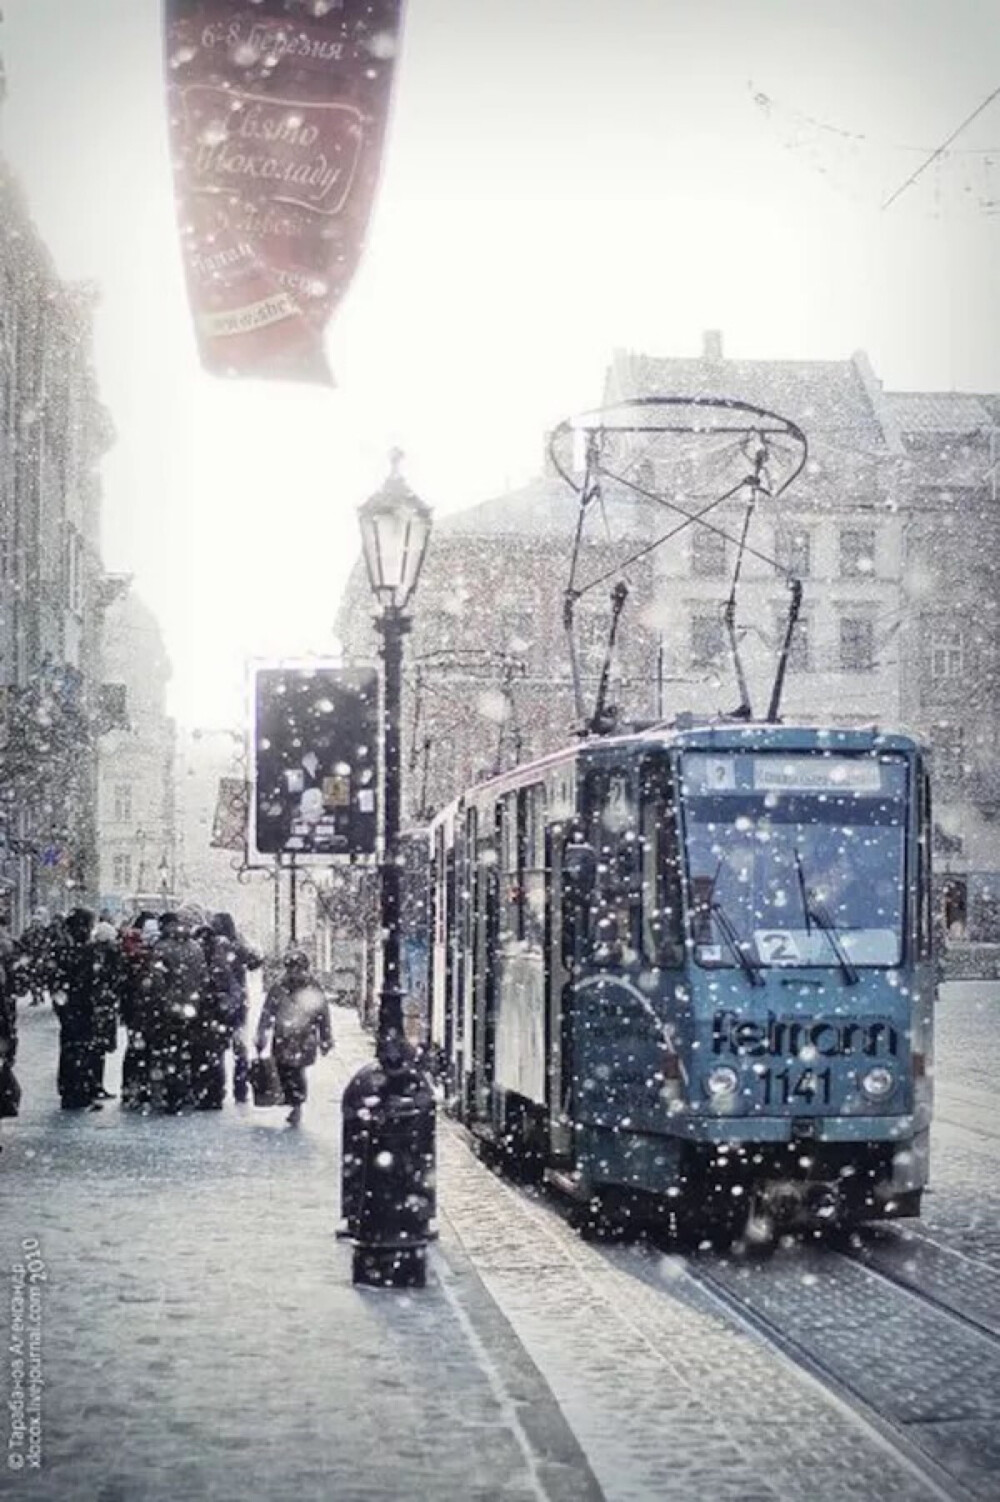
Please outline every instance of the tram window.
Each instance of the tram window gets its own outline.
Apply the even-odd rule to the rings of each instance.
[[[925,770],[921,777],[920,814],[918,840],[918,890],[919,894],[917,907],[919,928],[918,937],[918,952],[922,958],[929,958],[933,952],[934,918],[932,895],[931,855],[932,843],[932,823],[930,777]]]
[[[645,962],[659,968],[675,967],[683,964],[684,952],[681,895],[681,865],[675,810],[668,767],[657,763],[646,763],[641,773],[640,839],[642,880],[641,909],[642,953]]]
[[[541,784],[505,795],[497,807],[502,882],[503,886],[501,936],[507,939],[523,941],[528,948],[542,950],[544,939],[545,890],[545,792]]]
[[[521,937],[521,917],[522,909],[520,883],[521,877],[520,843],[518,825],[517,794],[513,792],[506,795],[498,802],[497,812],[500,854],[501,887],[500,930],[501,937],[507,939],[517,939]]]
[[[596,856],[596,877],[590,905],[588,931],[592,955],[597,963],[618,964],[633,961],[639,946],[639,925],[641,893],[641,873],[639,869],[635,798],[632,771],[592,773],[587,782],[587,801],[590,841]]]
[[[523,866],[521,877],[521,936],[530,950],[541,950],[544,942],[545,912],[545,818],[546,802],[544,786],[536,785],[520,792]]]
[[[439,827],[435,833],[434,874],[434,889],[436,896],[434,908],[434,939],[436,944],[443,945],[446,939],[446,904],[444,895],[445,879],[445,857],[444,830]]]

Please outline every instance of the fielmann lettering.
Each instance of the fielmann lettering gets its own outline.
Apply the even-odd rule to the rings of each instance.
[[[868,1058],[895,1057],[898,1052],[898,1035],[896,1029],[884,1019],[863,1022],[817,1021],[780,1017],[768,1011],[766,1022],[745,1021],[737,1012],[719,1011],[713,1017],[713,1053],[758,1058],[766,1056],[795,1057],[805,1048],[812,1048],[822,1059],[861,1055]]]

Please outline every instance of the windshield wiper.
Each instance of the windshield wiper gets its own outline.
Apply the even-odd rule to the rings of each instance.
[[[859,973],[847,953],[833,919],[825,906],[818,901],[815,894],[807,889],[803,864],[800,853],[796,846],[794,855],[807,934],[811,933],[811,925],[814,921],[825,934],[841,968],[846,985],[858,985],[860,978]]]
[[[846,985],[854,985],[859,983],[860,975],[847,953],[833,919],[825,907],[813,900],[811,906],[811,915],[813,919],[826,935],[841,967]]]
[[[811,934],[812,916],[806,885],[804,870],[800,852],[796,845],[794,852],[794,856],[803,911],[806,931],[807,935]]]
[[[759,972],[759,966],[750,959],[740,941],[736,928],[717,900],[713,900],[710,905],[710,911],[716,919],[719,929],[732,953],[752,985],[762,987],[765,983]]]

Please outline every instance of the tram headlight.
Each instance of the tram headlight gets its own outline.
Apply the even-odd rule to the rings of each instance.
[[[877,1066],[865,1072],[860,1081],[862,1091],[872,1100],[883,1100],[891,1094],[896,1084],[895,1078],[891,1070],[883,1066]]]
[[[735,1094],[739,1086],[739,1076],[736,1070],[729,1066],[720,1066],[711,1070],[705,1079],[705,1087],[709,1096],[716,1099]]]

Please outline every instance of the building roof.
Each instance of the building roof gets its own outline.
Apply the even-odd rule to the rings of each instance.
[[[886,393],[884,398],[900,430],[909,435],[941,433],[955,434],[970,433],[990,428],[994,423],[992,415],[979,397],[968,393],[946,392],[910,392],[906,393]]]
[[[579,497],[566,482],[557,478],[540,478],[525,486],[460,511],[437,516],[435,523],[435,535],[442,534],[448,538],[460,536],[493,537],[504,536],[565,538],[574,532],[579,518]],[[605,510],[613,537],[632,534],[639,530],[635,520],[635,508],[630,502],[609,498]],[[589,541],[602,541],[601,531],[589,525],[584,534]]]
[[[885,435],[858,357],[842,361],[810,361],[665,358],[617,351],[605,388],[606,401],[658,394],[725,396],[752,402],[799,424],[812,444],[813,438],[846,441],[856,450],[885,450]]]

